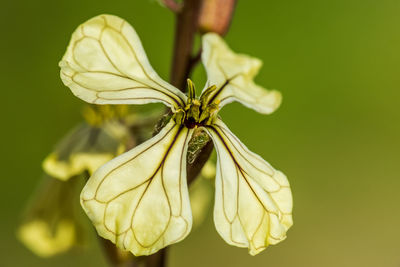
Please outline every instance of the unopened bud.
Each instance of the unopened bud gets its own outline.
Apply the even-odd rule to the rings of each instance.
[[[236,3],[236,0],[204,0],[202,6],[199,18],[199,28],[202,33],[213,32],[217,33],[222,36],[226,34],[229,28],[233,15]]]

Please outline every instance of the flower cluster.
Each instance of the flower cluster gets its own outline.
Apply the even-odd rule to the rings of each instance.
[[[22,221],[17,230],[17,236],[23,244],[37,255],[43,257],[50,257],[65,252],[74,247],[79,246],[84,243],[87,230],[82,222],[81,211],[74,200],[78,197],[84,181],[100,166],[122,153],[129,147],[134,146],[136,142],[141,142],[149,136],[150,127],[155,117],[147,113],[145,124],[139,115],[129,114],[126,106],[112,106],[106,105],[100,106],[88,105],[84,108],[83,115],[86,121],[79,124],[60,140],[53,151],[46,158],[43,162],[43,178],[37,189],[32,196],[23,215]],[[135,131],[135,137],[131,133],[130,128],[139,128],[148,132]]]
[[[188,144],[195,132],[204,131],[211,137],[217,152],[217,164],[215,186],[214,220],[217,231],[227,243],[240,247],[248,247],[250,254],[254,255],[265,249],[270,244],[275,244],[285,239],[287,231],[292,224],[292,195],[286,176],[247,148],[227,127],[218,115],[219,110],[226,104],[235,100],[263,114],[273,113],[280,105],[281,97],[279,92],[266,90],[254,83],[253,79],[261,66],[260,60],[245,55],[235,54],[218,35],[212,33],[204,34],[202,42],[202,61],[207,73],[208,81],[200,96],[196,97],[194,85],[188,81],[188,96],[160,78],[150,65],[135,30],[124,19],[109,15],[100,15],[82,24],[73,34],[65,55],[60,63],[62,80],[76,96],[87,102],[94,104],[143,104],[153,102],[162,102],[171,108],[172,115],[165,127],[154,137],[103,165],[89,179],[81,194],[81,204],[101,236],[112,241],[119,247],[138,255],[149,255],[168,245],[178,242],[187,236],[192,226],[192,216],[186,179],[186,165]]]

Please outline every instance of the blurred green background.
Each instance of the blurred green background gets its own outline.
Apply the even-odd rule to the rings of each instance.
[[[228,105],[221,113],[225,122],[245,144],[287,175],[291,183],[294,197],[294,225],[288,233],[287,240],[254,257],[249,256],[246,250],[227,246],[214,229],[211,212],[203,225],[193,231],[183,242],[172,246],[169,256],[169,266],[316,266],[400,266],[400,163],[400,1],[396,0],[293,0],[271,1],[239,0],[232,27],[226,39],[234,50],[259,57],[265,62],[256,82],[270,88],[279,89],[284,95],[283,105],[275,114],[268,116],[260,115],[238,104]],[[154,1],[140,0],[123,1],[87,0],[52,1],[19,1],[3,0],[1,22],[1,75],[2,105],[1,155],[2,175],[1,193],[0,266],[106,266],[106,262],[95,243],[84,252],[76,251],[47,260],[38,259],[15,239],[15,232],[22,210],[41,174],[41,162],[60,137],[81,119],[80,112],[83,102],[77,98],[61,83],[57,64],[65,50],[71,34],[78,25],[93,16],[103,13],[119,15],[129,21],[137,30],[153,66],[162,77],[168,79],[173,37],[174,17]],[[200,69],[195,76],[198,88],[204,80]]]

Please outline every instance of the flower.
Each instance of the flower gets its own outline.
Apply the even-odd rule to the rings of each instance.
[[[81,205],[101,236],[112,241],[120,248],[131,251],[134,255],[149,255],[168,245],[178,242],[187,236],[192,227],[192,217],[186,180],[186,157],[189,141],[195,131],[205,131],[213,140],[217,153],[216,187],[214,213],[214,220],[217,231],[227,243],[240,247],[248,247],[250,255],[254,255],[265,249],[269,244],[275,244],[285,239],[287,231],[292,224],[292,199],[290,187],[286,176],[247,148],[227,127],[218,116],[218,111],[226,104],[235,100],[261,113],[270,114],[281,104],[280,92],[266,90],[252,82],[261,65],[261,61],[245,55],[235,54],[218,35],[212,33],[204,34],[202,60],[209,80],[200,97],[196,98],[193,84],[189,81],[188,96],[160,78],[150,65],[136,32],[127,22],[116,16],[100,15],[80,25],[73,35],[64,57],[60,63],[62,80],[76,96],[87,102],[95,104],[142,104],[159,101],[170,107],[173,115],[163,129],[152,138],[100,167],[90,178],[81,193]]]
[[[87,171],[91,174],[99,167],[113,158],[126,150],[127,139],[132,139],[125,123],[119,121],[124,117],[126,112],[124,106],[117,108],[111,107],[106,105],[99,108],[93,107],[85,107],[83,114],[85,121],[74,128],[57,144],[55,150],[47,156],[43,162],[43,168],[46,173],[55,178],[65,181],[73,177],[81,174]]]
[[[104,106],[86,106],[83,113],[85,120],[64,136],[56,146],[55,150],[49,154],[43,162],[44,177],[38,188],[29,201],[20,224],[17,229],[17,237],[26,247],[40,257],[50,257],[67,251],[82,244],[86,239],[84,234],[86,230],[81,221],[81,212],[74,201],[83,185],[82,181],[87,179],[97,168],[125,151],[127,147],[132,147],[137,142],[142,142],[147,139],[150,125],[155,122],[155,114],[147,114],[143,116],[135,113],[127,115],[127,107],[122,105],[118,106],[102,105]],[[147,130],[147,134],[137,129],[137,128]]]
[[[82,183],[77,177],[64,181],[55,178],[45,174],[42,182],[33,196],[24,214],[23,219],[17,230],[17,237],[24,245],[37,255],[41,257],[50,257],[68,251],[74,247],[78,247],[84,243],[85,237],[83,234],[86,230],[80,219],[82,215],[77,205],[73,200],[79,193],[78,189]]]
[[[23,243],[37,255],[41,257],[49,257],[59,253],[64,252],[70,249],[75,243],[75,226],[73,222],[69,221],[61,221],[57,222],[57,227],[52,231],[51,227],[44,221],[40,220],[36,220],[22,225],[19,230],[18,236]]]
[[[77,197],[78,190],[82,187],[82,181],[87,171],[90,175],[99,167],[124,151],[126,146],[129,133],[127,128],[120,120],[124,114],[122,105],[117,107],[106,106],[96,107],[92,106],[85,109],[83,114],[86,120],[70,131],[56,146],[55,150],[49,154],[43,162],[44,177],[28,204],[22,220],[17,229],[17,237],[24,245],[37,255],[41,257],[49,257],[60,254],[80,245],[86,240],[83,234],[85,230],[80,220],[80,214],[73,200]]]

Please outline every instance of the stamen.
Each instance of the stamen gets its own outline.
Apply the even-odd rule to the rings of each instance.
[[[188,89],[188,104],[190,104],[196,97],[196,93],[194,83],[189,79],[187,79]]]
[[[212,92],[216,90],[217,87],[214,85],[207,88],[201,96],[200,100],[195,98],[195,87],[192,81],[189,79],[187,80],[188,86],[188,97],[187,104],[184,110],[182,110],[183,114],[177,121],[182,120],[181,123],[190,129],[201,126],[208,125],[216,118],[217,113],[219,109],[219,103],[208,104],[207,100]]]

